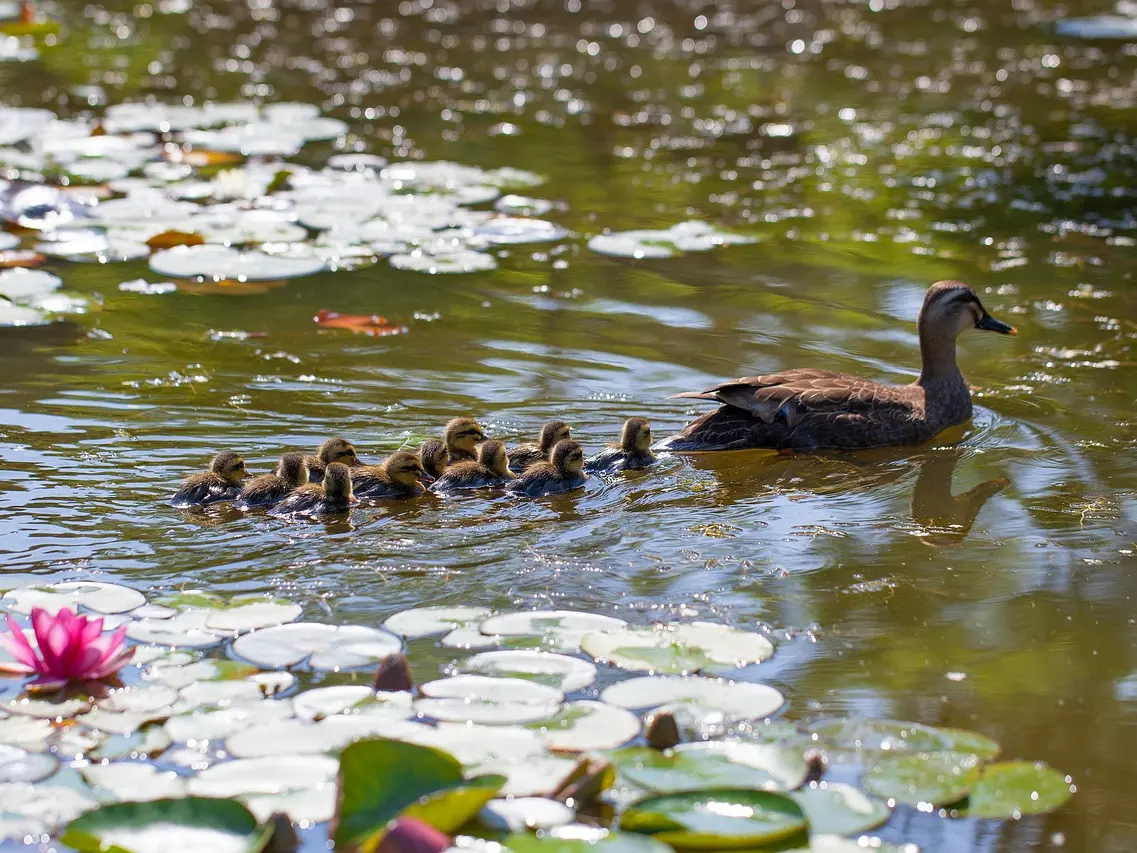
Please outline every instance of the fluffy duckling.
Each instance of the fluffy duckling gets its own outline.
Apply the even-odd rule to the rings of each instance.
[[[521,474],[531,466],[540,462],[548,460],[552,449],[559,441],[571,439],[571,427],[562,421],[549,421],[542,427],[537,444],[530,443],[521,445],[509,451],[508,456],[510,469],[517,474]]]
[[[353,493],[360,497],[373,498],[402,498],[417,497],[423,494],[424,488],[418,480],[425,472],[417,454],[397,451],[377,466],[363,466],[355,468],[351,474]]]
[[[209,470],[189,476],[183,482],[170,501],[174,507],[183,508],[193,506],[203,506],[222,501],[234,500],[240,493],[243,480],[252,476],[246,469],[244,460],[238,453],[224,452],[214,456]]]
[[[444,441],[437,439],[430,439],[424,443],[418,452],[419,459],[426,474],[431,481],[438,479],[450,464],[450,454]]]
[[[510,470],[505,446],[501,441],[487,440],[478,447],[478,459],[474,462],[461,462],[449,467],[439,479],[432,485],[431,491],[442,492],[503,486],[515,478],[515,474]]]
[[[557,443],[552,450],[548,461],[534,464],[518,478],[510,482],[506,488],[513,493],[534,497],[571,491],[584,486],[587,476],[583,471],[584,455],[581,445],[574,440],[564,440]]]
[[[234,504],[239,509],[245,510],[276,505],[294,490],[310,482],[304,454],[292,452],[283,455],[273,473],[256,477],[246,484]]]
[[[313,483],[318,483],[322,481],[326,466],[332,463],[340,463],[350,467],[362,464],[357,456],[353,443],[343,438],[333,438],[325,441],[317,448],[315,456],[305,456],[305,462],[309,472],[309,480]]]
[[[293,491],[271,510],[272,515],[321,515],[345,512],[357,500],[353,494],[350,469],[342,463],[330,463],[326,467],[322,484],[308,484],[301,486]]]
[[[587,460],[585,470],[591,473],[614,473],[619,471],[642,469],[654,464],[656,458],[651,450],[652,438],[650,423],[645,419],[638,416],[626,420],[623,426],[619,443],[610,446],[600,453]]]
[[[451,463],[470,461],[476,461],[476,446],[487,438],[481,426],[473,418],[455,418],[446,425],[443,437],[449,453]]]

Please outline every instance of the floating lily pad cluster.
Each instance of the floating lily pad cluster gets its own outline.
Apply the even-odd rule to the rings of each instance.
[[[147,295],[185,290],[166,278],[251,293],[253,282],[274,282],[386,260],[397,269],[435,274],[484,272],[496,268],[495,249],[523,244],[556,244],[570,235],[564,227],[539,217],[554,209],[553,202],[506,192],[540,185],[541,176],[514,168],[485,169],[451,162],[392,162],[368,152],[328,155],[320,168],[292,161],[306,146],[346,141],[349,126],[303,103],[177,105],[125,103],[111,106],[99,117],[62,119],[47,109],[0,107],[0,168],[14,179],[0,182],[0,219],[28,236],[0,232],[0,265],[25,266],[51,261],[111,263],[146,260],[157,281],[124,280],[122,290]],[[588,246],[598,253],[639,258],[668,256],[677,251],[699,251],[752,240],[690,221],[663,231],[640,231],[596,236]],[[84,310],[86,302],[58,293],[61,281],[42,272],[35,279],[10,275],[0,285],[0,325],[40,325],[58,314]]]
[[[887,822],[896,806],[950,817],[1016,818],[1058,807],[1072,794],[1072,780],[1041,764],[995,761],[999,745],[976,733],[889,721],[819,720],[794,724],[768,720],[786,704],[780,690],[754,680],[775,649],[765,634],[706,621],[635,627],[613,616],[568,611],[494,612],[482,607],[421,607],[393,614],[382,627],[301,622],[302,607],[288,600],[187,591],[150,596],[117,584],[80,581],[20,587],[0,596],[0,608],[18,616],[66,607],[103,615],[105,629],[123,624],[137,651],[117,686],[78,685],[53,695],[22,694],[15,678],[0,683],[0,835],[56,834],[75,849],[144,851],[181,848],[192,838],[215,850],[256,851],[283,817],[305,826],[327,823],[330,836],[342,849],[375,850],[395,817],[416,817],[443,831],[494,835],[515,851],[572,850],[597,843],[641,853],[694,849],[797,849],[836,852],[859,850],[857,837]],[[381,689],[383,668],[423,642],[453,651],[444,675],[415,687],[405,671],[397,690]],[[602,804],[613,814],[608,830],[579,825],[576,813]],[[825,767],[835,763],[862,768],[861,785],[826,779]]]

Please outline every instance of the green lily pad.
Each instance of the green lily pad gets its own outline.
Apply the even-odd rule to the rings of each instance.
[[[788,849],[784,853],[864,853],[867,849],[875,853],[910,853],[915,849],[914,845],[906,845],[902,847],[888,843],[883,843],[878,839],[871,839],[872,844],[865,845],[865,839],[856,839],[846,838],[834,835],[819,834],[810,836],[807,846]]]
[[[892,756],[881,760],[868,769],[862,779],[863,788],[870,793],[888,800],[914,806],[923,810],[958,802],[974,788],[979,779],[979,759],[973,754],[944,752]]]
[[[783,795],[764,791],[718,789],[646,798],[632,805],[621,817],[620,827],[626,830],[648,834],[675,848],[717,850],[740,849],[766,845],[791,837],[806,828],[806,821],[802,810],[794,801]]]
[[[776,791],[787,791],[798,787],[807,775],[807,767],[801,752],[772,745],[717,741],[685,745],[665,752],[644,748],[628,748],[611,753],[608,757],[618,768],[625,779],[637,786],[655,793],[673,793],[698,791],[708,789],[738,789]]]
[[[763,636],[716,623],[694,622],[687,624],[662,624],[649,627],[627,627],[587,634],[581,641],[581,649],[599,661],[633,671],[683,675],[691,673],[718,672],[766,660],[774,654],[773,645]]]
[[[452,832],[474,817],[483,806],[496,795],[506,781],[504,776],[488,775],[466,780],[460,763],[450,755],[435,749],[387,739],[359,741],[346,748],[341,755],[339,777],[340,801],[330,834],[337,846],[368,853],[376,849],[391,820],[404,813],[427,822],[444,832]]]
[[[934,727],[906,721],[853,719],[837,718],[820,720],[805,727],[807,731],[816,737],[822,746],[837,749],[868,751],[884,751],[890,754],[928,752],[953,752],[974,754],[986,760],[996,757],[1000,751],[998,743],[980,734],[962,729]]]
[[[965,817],[995,819],[1018,819],[1024,815],[1049,812],[1062,806],[1072,795],[1074,788],[1069,778],[1045,763],[1016,761],[994,763],[984,767],[977,784],[973,787],[963,813]]]
[[[869,831],[886,823],[892,812],[884,802],[868,796],[858,788],[847,784],[822,781],[793,792],[789,795],[804,811],[812,833],[838,836],[855,835]]]
[[[573,824],[548,831],[540,835],[521,833],[508,836],[501,843],[505,849],[514,853],[671,853],[671,849],[666,845],[646,835],[610,831],[603,828]]]
[[[159,853],[179,849],[207,849],[220,853],[259,853],[268,841],[272,829],[259,827],[255,817],[241,804],[230,800],[189,797],[157,800],[141,803],[130,802],[107,805],[79,817],[68,825],[62,837],[63,843],[83,853],[102,853],[109,850],[126,853]]]

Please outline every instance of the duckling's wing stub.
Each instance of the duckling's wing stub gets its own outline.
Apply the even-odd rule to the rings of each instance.
[[[521,474],[530,467],[539,462],[544,461],[544,457],[536,445],[525,445],[508,450],[507,456],[509,469],[516,474]]]

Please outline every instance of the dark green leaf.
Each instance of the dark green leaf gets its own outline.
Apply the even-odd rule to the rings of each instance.
[[[634,803],[621,817],[620,828],[652,835],[658,840],[677,848],[721,850],[746,848],[768,844],[791,837],[807,827],[801,808],[786,796],[763,791],[724,790],[720,789],[653,797]]]
[[[802,809],[806,816],[811,834],[836,835],[854,835],[869,831],[885,823],[891,815],[891,811],[885,803],[868,796],[858,788],[847,784],[820,782],[794,792],[789,795]]]
[[[999,762],[984,767],[977,784],[973,787],[963,813],[968,818],[1017,819],[1023,815],[1049,812],[1061,806],[1072,796],[1072,786],[1064,775],[1042,762]]]
[[[979,779],[978,759],[975,755],[949,752],[936,752],[894,756],[881,760],[869,768],[861,780],[865,790],[882,798],[918,807],[922,805],[943,806],[959,801],[971,791]]]

